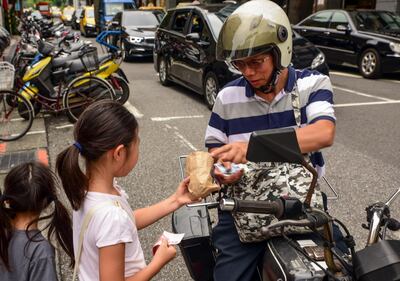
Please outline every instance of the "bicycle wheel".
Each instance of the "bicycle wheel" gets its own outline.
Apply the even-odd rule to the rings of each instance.
[[[30,101],[23,96],[15,92],[9,91],[0,91],[0,141],[11,141],[19,139],[27,133],[31,127],[34,117],[32,103],[31,105]],[[26,117],[26,120],[19,115],[18,108],[20,108]]]
[[[113,81],[111,77],[109,80],[106,80],[112,85],[115,92],[115,100],[119,102],[120,104],[124,104],[127,100],[128,101],[130,94],[130,90],[128,82],[124,79],[120,77],[112,77],[117,81]],[[118,83],[118,85],[115,84]]]
[[[80,115],[88,106],[94,102],[105,99],[114,100],[115,92],[112,87],[108,82],[103,79],[96,77],[80,77],[75,79],[68,84],[67,89],[63,96],[63,105],[67,115],[69,121],[73,123],[76,122]]]

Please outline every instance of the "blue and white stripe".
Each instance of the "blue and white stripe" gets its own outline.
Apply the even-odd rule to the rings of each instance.
[[[296,81],[300,97],[301,113],[301,122],[302,126],[313,123],[319,120],[329,120],[333,122],[336,120],[333,107],[333,92],[329,77],[315,71],[305,70],[299,70],[289,67],[289,73],[286,87],[279,93],[270,104],[255,94],[250,84],[242,77],[235,80],[227,84],[219,93],[214,106],[206,132],[205,143],[207,148],[219,147],[225,144],[240,141],[248,141],[251,133],[254,131],[296,126],[290,94]],[[311,158],[314,165],[317,169],[320,176],[324,173],[324,161],[321,152],[314,152]]]

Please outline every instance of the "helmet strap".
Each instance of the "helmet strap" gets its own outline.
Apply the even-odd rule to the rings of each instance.
[[[276,84],[278,83],[281,72],[279,69],[276,68],[275,67],[271,77],[269,81],[264,84],[264,85],[253,89],[260,91],[265,94],[267,94],[272,93],[275,88]]]

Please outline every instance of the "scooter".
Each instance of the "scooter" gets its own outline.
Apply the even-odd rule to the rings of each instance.
[[[184,239],[181,241],[180,248],[191,277],[197,281],[208,281],[213,280],[213,270],[218,252],[212,245],[212,226],[209,209],[218,208],[223,211],[272,214],[279,220],[263,227],[261,231],[268,240],[263,259],[258,266],[258,271],[254,275],[254,280],[261,281],[291,280],[302,281],[310,280],[317,281],[379,281],[400,280],[400,241],[386,239],[386,229],[395,231],[400,229],[400,222],[390,217],[390,206],[400,193],[400,187],[385,203],[377,202],[367,207],[367,223],[362,226],[370,230],[365,248],[356,252],[354,248],[355,243],[345,225],[337,219],[332,217],[324,211],[313,208],[295,198],[280,198],[274,201],[249,201],[223,197],[220,192],[216,201],[188,205],[181,208],[174,213],[172,219],[173,230],[177,233],[185,233]],[[270,132],[266,131],[253,133],[250,139],[247,157],[249,161],[305,163],[297,142],[296,135],[293,128],[285,128]],[[333,221],[340,226],[346,234],[347,246],[351,252],[345,254],[337,248],[333,239],[332,225]],[[310,234],[292,235],[285,235],[285,229],[292,226],[301,226],[310,228]],[[280,237],[271,236],[278,231],[282,232]],[[313,169],[308,165],[307,169]],[[312,174],[316,175],[315,169]],[[257,134],[259,138],[255,141]]]

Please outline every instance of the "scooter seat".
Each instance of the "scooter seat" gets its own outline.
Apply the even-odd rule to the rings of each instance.
[[[66,57],[58,57],[53,59],[52,64],[53,69],[57,69],[57,68],[65,66],[68,62],[71,62],[76,59],[79,58],[79,52],[75,52],[73,53],[72,53]]]
[[[69,65],[69,68],[68,73],[71,74],[81,73],[86,72],[86,69],[81,60],[82,59],[76,59],[72,61],[71,61]]]
[[[102,64],[112,58],[112,55],[110,54],[100,54],[102,55],[98,55],[99,64],[101,65]]]

